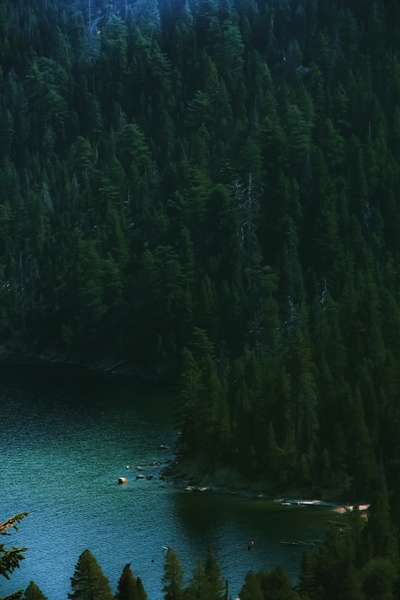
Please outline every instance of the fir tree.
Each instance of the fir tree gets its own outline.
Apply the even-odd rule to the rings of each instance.
[[[27,551],[27,548],[23,547],[18,548],[13,546],[11,549],[7,549],[3,543],[0,543],[0,575],[8,579],[10,575],[17,568],[19,568],[20,562],[26,558],[23,553]],[[22,520],[26,516],[30,513],[24,512],[16,515],[8,519],[4,522],[0,524],[0,535],[4,536],[10,534],[9,529],[18,531],[18,525]],[[20,600],[23,594],[22,590],[10,594],[3,600]]]
[[[264,598],[273,597],[277,597],[283,600],[298,600],[301,598],[293,588],[291,583],[287,576],[284,572],[281,567],[277,567],[268,572],[262,571],[257,575],[257,579],[259,580],[261,588],[263,592]]]
[[[137,581],[133,575],[129,563],[123,569],[122,573],[118,582],[117,592],[115,596],[117,600],[139,600]]]
[[[71,584],[72,592],[68,593],[69,600],[112,600],[113,596],[110,587],[108,579],[104,575],[100,566],[91,552],[87,548],[80,556],[76,565],[74,575],[71,579]]]
[[[140,577],[139,576],[136,580],[138,599],[139,600],[148,600],[148,597]]]
[[[263,592],[259,581],[256,575],[251,570],[246,574],[244,583],[240,592],[239,597],[243,600],[263,600],[264,598]]]
[[[183,570],[177,555],[173,549],[169,548],[166,554],[164,568],[164,574],[162,580],[163,586],[164,600],[181,600],[183,597]]]
[[[204,563],[204,570],[206,578],[208,582],[209,587],[212,592],[210,599],[215,600],[223,600],[226,596],[226,583],[222,577],[221,569],[218,563],[210,548]]]
[[[23,600],[47,600],[46,597],[42,592],[38,586],[32,581],[31,581],[26,589],[24,593]]]

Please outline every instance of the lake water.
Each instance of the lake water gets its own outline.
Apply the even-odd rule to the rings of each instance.
[[[199,556],[204,557],[209,547],[213,549],[227,579],[232,598],[236,598],[247,571],[281,564],[295,581],[302,547],[281,545],[280,541],[310,540],[323,537],[330,514],[303,508],[286,508],[270,502],[249,500],[233,496],[188,493],[158,479],[159,468],[149,466],[151,462],[167,460],[168,454],[158,448],[160,444],[172,445],[175,438],[172,395],[153,386],[65,367],[1,362],[0,367],[0,522],[22,510],[31,514],[22,521],[19,532],[1,540],[8,545],[27,546],[26,559],[8,581],[1,581],[0,597],[25,586],[33,579],[50,600],[65,600],[70,589],[70,580],[79,555],[87,547],[94,554],[115,591],[123,566],[129,562],[135,575],[141,577],[150,600],[162,600],[163,546],[173,546],[180,557],[188,580]],[[144,466],[143,474],[153,474],[153,480],[135,480],[136,470],[126,470],[126,464]],[[125,475],[129,480],[126,485],[117,485],[117,478]],[[251,551],[246,549],[250,540],[256,541]]]

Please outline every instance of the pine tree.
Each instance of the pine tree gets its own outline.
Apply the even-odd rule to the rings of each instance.
[[[137,589],[138,600],[148,600],[148,597],[140,577],[138,577],[136,581]]]
[[[291,376],[295,437],[297,445],[307,451],[311,451],[316,437],[316,430],[317,426],[316,413],[317,398],[313,362],[308,344],[301,332],[297,329],[294,334],[291,345],[291,353],[289,365],[289,371]]]
[[[319,600],[322,596],[322,590],[317,584],[314,570],[315,568],[315,559],[306,552],[303,552],[301,559],[299,581],[297,588],[301,598],[308,598],[311,600]]]
[[[392,600],[394,597],[394,587],[397,580],[397,573],[394,564],[387,558],[376,557],[370,560],[360,572],[364,592],[365,596],[365,600]]]
[[[199,560],[193,572],[193,577],[185,591],[185,597],[191,597],[196,598],[199,600],[208,600],[212,591],[209,585],[205,572],[204,565],[204,561]]]
[[[361,577],[359,573],[352,563],[347,563],[342,566],[341,574],[336,586],[334,598],[338,600],[364,600],[364,595],[362,589]]]
[[[334,600],[339,590],[344,593],[349,588],[357,589],[357,593],[361,593],[361,587],[358,573],[354,568],[351,561],[352,557],[352,545],[348,543],[347,535],[343,535],[334,527],[330,527],[320,548],[312,569],[315,579],[312,583],[312,585],[316,584],[317,589],[321,588],[323,593],[322,597]],[[341,575],[344,567],[351,567],[346,572],[342,587],[342,580]],[[351,582],[353,574],[357,580],[352,587]],[[349,596],[346,597],[350,600]]]
[[[37,585],[32,581],[31,581],[26,589],[24,593],[23,600],[47,600],[46,596],[45,596]]]
[[[375,459],[373,454],[371,437],[365,424],[365,417],[360,392],[357,388],[350,406],[351,410],[349,433],[349,441],[348,448],[349,452],[348,461],[351,466],[354,477],[353,491],[355,496],[365,493],[368,483],[376,470],[376,466]]]
[[[200,435],[197,416],[197,408],[200,380],[200,370],[190,351],[184,348],[181,355],[181,373],[178,396],[177,397],[177,415],[178,423],[181,429],[181,434],[179,437],[179,446],[182,452],[189,455],[194,452],[199,450],[200,444]]]
[[[374,550],[374,555],[383,558],[388,558],[396,569],[400,563],[399,556],[399,551],[396,536],[391,523],[390,516],[390,511],[387,492],[385,486],[382,491],[376,493],[370,508],[370,515],[366,531],[371,538]]]
[[[164,574],[162,580],[163,586],[164,600],[182,600],[183,596],[183,570],[181,564],[177,555],[173,549],[169,548],[166,554],[164,566]]]
[[[226,583],[222,577],[221,569],[218,563],[210,548],[204,563],[204,570],[206,578],[208,582],[211,593],[210,600],[224,600],[226,597]]]
[[[138,590],[137,585],[137,581],[133,575],[129,564],[124,566],[122,573],[118,582],[117,592],[115,596],[116,600],[139,600]]]
[[[246,574],[244,583],[239,594],[240,600],[264,600],[263,592],[260,584],[255,573],[250,571]]]
[[[20,562],[26,558],[23,553],[27,551],[27,548],[23,547],[12,547],[11,549],[7,549],[3,543],[0,543],[0,575],[8,579],[10,575],[17,568],[19,568]],[[24,512],[16,515],[8,519],[4,522],[0,524],[0,535],[2,536],[10,534],[9,529],[18,531],[18,525],[22,520],[26,516],[30,513]],[[24,591],[20,590],[3,599],[6,600],[20,600]]]
[[[80,556],[76,565],[74,575],[71,579],[71,584],[72,592],[67,594],[70,600],[112,600],[113,598],[108,579],[104,575],[100,566],[91,552],[87,548]]]
[[[261,571],[257,576],[263,592],[264,598],[278,598],[281,600],[300,600],[300,596],[298,594],[293,588],[292,584],[287,576],[284,572],[281,567],[276,567],[269,572]]]

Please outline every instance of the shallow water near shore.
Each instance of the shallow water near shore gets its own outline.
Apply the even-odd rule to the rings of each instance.
[[[162,600],[163,546],[173,546],[181,558],[187,581],[197,561],[211,547],[220,563],[232,597],[236,597],[247,571],[282,565],[294,581],[297,577],[299,560],[303,547],[283,545],[281,541],[308,541],[322,538],[326,529],[326,519],[332,518],[332,512],[301,507],[282,507],[276,503],[223,495],[189,493],[159,479],[160,467],[149,465],[153,462],[163,462],[172,457],[171,452],[159,449],[161,443],[172,447],[175,437],[172,395],[170,391],[151,385],[66,367],[2,361],[0,365],[0,402],[2,427],[0,434],[0,522],[19,511],[29,511],[30,515],[22,521],[19,532],[4,540],[6,545],[28,546],[25,560],[9,581],[1,581],[0,596],[25,587],[33,579],[50,600],[65,600],[79,554],[87,547],[94,554],[110,581],[113,593],[124,565],[129,562],[135,575],[141,577],[150,600]],[[135,480],[138,465],[144,466],[141,473],[153,479]],[[128,478],[128,484],[117,485],[120,475]],[[256,542],[249,552],[248,547],[250,541]]]

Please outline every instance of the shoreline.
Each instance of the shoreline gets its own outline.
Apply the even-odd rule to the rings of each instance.
[[[230,495],[248,499],[280,502],[292,498],[297,499],[291,504],[306,503],[312,501],[332,504],[332,510],[340,509],[351,504],[342,501],[337,497],[328,494],[320,493],[317,499],[311,488],[292,489],[277,491],[273,481],[266,479],[252,480],[240,473],[235,466],[219,463],[212,463],[203,456],[187,458],[174,454],[160,471],[161,479],[171,483],[177,488],[193,493],[212,493],[220,495]],[[99,359],[95,359],[75,352],[68,355],[58,351],[50,350],[37,353],[24,350],[18,350],[2,345],[0,349],[0,361],[35,363],[57,366],[80,368],[86,371],[116,377],[125,377],[155,385],[160,384],[161,380],[160,374],[128,363],[127,359],[119,359],[114,356],[105,356]]]
[[[369,505],[363,501],[357,502],[345,501],[337,495],[323,490],[318,495],[310,488],[295,488],[284,490],[277,490],[272,480],[251,480],[240,473],[235,466],[218,463],[213,465],[201,457],[184,458],[180,455],[175,455],[162,470],[162,477],[171,483],[177,488],[190,493],[198,493],[236,496],[245,499],[256,501],[269,501],[279,503],[288,507],[299,507],[311,510],[322,509],[332,512],[339,516],[349,515],[354,506],[359,506],[362,512],[367,512]]]
[[[178,488],[190,492],[214,493],[224,495],[233,495],[256,500],[267,500],[276,501],[286,496],[311,496],[311,490],[292,490],[284,494],[276,492],[273,488],[273,482],[265,480],[251,480],[239,472],[235,466],[218,463],[214,464],[206,460],[203,456],[188,458],[176,455],[163,470],[163,477],[171,482]]]
[[[33,363],[37,362],[49,365],[81,368],[88,371],[145,381],[154,385],[159,384],[161,378],[159,373],[144,368],[138,365],[132,365],[125,359],[118,358],[111,355],[106,355],[101,358],[95,358],[75,352],[68,354],[57,351],[45,350],[39,353],[30,351],[13,349],[6,346],[0,346],[0,361],[30,362]]]

